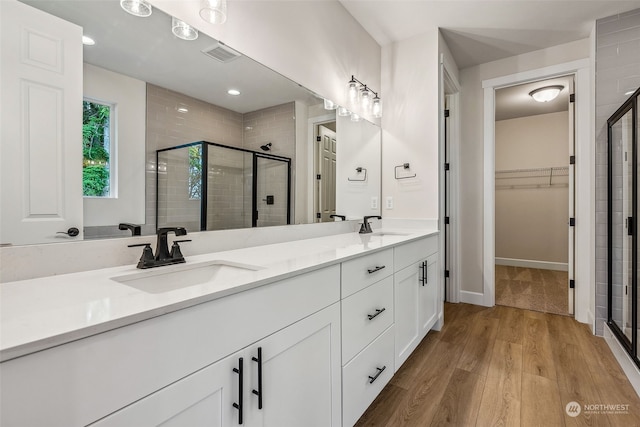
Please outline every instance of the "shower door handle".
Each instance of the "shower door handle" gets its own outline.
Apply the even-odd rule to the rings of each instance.
[[[633,234],[633,217],[628,217],[627,220],[627,234],[628,236],[632,236]]]

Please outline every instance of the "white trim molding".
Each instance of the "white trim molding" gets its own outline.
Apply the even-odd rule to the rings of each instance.
[[[589,323],[589,312],[594,312],[594,307],[590,307],[590,296],[595,293],[595,272],[592,247],[595,247],[595,188],[592,184],[595,170],[595,145],[592,128],[591,109],[592,97],[590,60],[586,58],[565,63],[486,80],[482,84],[484,91],[484,151],[483,262],[483,298],[485,306],[493,306],[495,302],[495,122],[495,90],[501,88],[532,81],[567,75],[575,75],[576,112],[575,117],[576,187],[575,191],[576,207],[575,270],[575,319],[583,323]]]
[[[495,265],[512,266],[530,268],[547,270],[562,271],[568,271],[568,263],[563,263],[553,262],[533,260],[519,259],[505,258],[495,257]]]
[[[485,301],[484,294],[476,292],[461,290],[460,293],[460,301],[458,302],[471,304],[475,305],[486,306]]]
[[[630,382],[639,397],[640,395],[640,371],[636,364],[632,360],[628,354],[624,349],[616,337],[615,337],[606,323],[605,322],[603,331],[605,340]]]

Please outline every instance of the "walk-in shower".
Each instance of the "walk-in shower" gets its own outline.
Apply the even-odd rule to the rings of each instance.
[[[215,230],[283,225],[290,224],[291,214],[291,159],[284,157],[203,141],[199,141],[156,151],[157,170],[156,174],[157,186],[156,222],[158,227],[183,226],[189,231]]]

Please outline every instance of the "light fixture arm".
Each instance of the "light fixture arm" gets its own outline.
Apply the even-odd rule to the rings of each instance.
[[[351,75],[351,80],[348,82],[351,83],[355,82],[362,86],[364,91],[368,91],[372,93],[376,97],[378,97],[378,92],[375,91],[370,87],[356,78],[355,79],[354,75]]]

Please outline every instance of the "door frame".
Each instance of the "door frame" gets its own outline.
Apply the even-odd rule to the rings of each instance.
[[[307,223],[315,223],[315,185],[316,138],[315,140],[317,126],[328,123],[337,121],[335,110],[331,113],[320,116],[314,117],[308,119],[308,140],[312,149],[307,149],[307,167],[309,179],[307,183],[307,214]],[[338,137],[336,128],[336,138]]]
[[[589,58],[568,62],[482,81],[484,93],[484,154],[483,253],[483,286],[482,305],[489,306],[495,305],[495,89],[532,81],[574,74],[576,100],[575,105],[575,151],[576,155],[575,178],[575,211],[579,213],[576,217],[575,242],[575,319],[583,323],[589,323],[593,330],[595,307],[595,174],[595,146],[591,124],[593,86]]]

